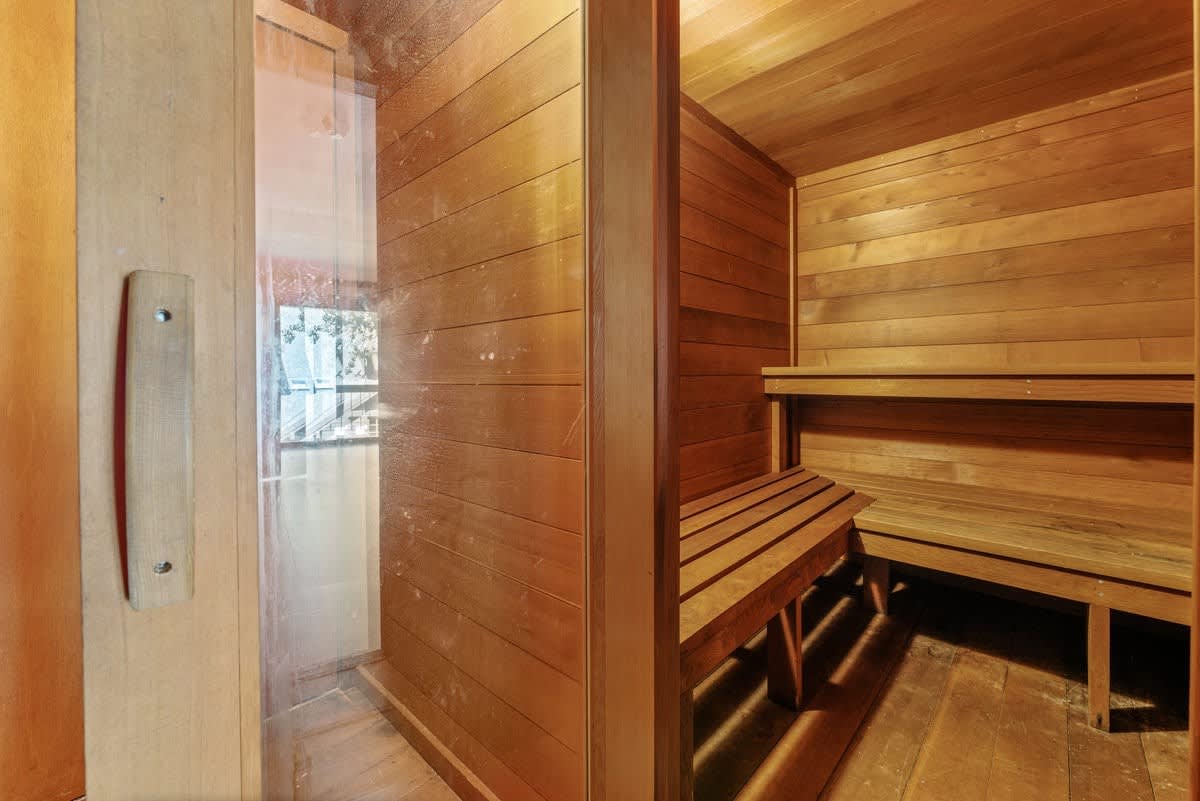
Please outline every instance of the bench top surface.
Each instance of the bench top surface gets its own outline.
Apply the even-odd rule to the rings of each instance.
[[[837,471],[837,480],[876,497],[876,503],[855,516],[856,528],[867,531],[1181,591],[1191,590],[1191,524],[1186,511],[1140,508],[915,479]]]
[[[1162,362],[1158,363],[1003,366],[985,368],[907,368],[901,369],[871,366],[855,367],[805,366],[770,366],[762,368],[763,377],[826,377],[835,376],[858,377],[947,377],[957,378],[1047,376],[1087,378],[1094,377],[1124,377],[1133,378],[1164,376],[1193,379],[1194,367],[1190,362]]]
[[[988,368],[984,369],[912,369],[801,367],[767,367],[762,369],[767,394],[830,396],[953,399],[1031,400],[1069,402],[1191,404],[1194,396],[1194,369],[1189,363],[1159,363],[1140,365],[1067,365]]]
[[[870,503],[871,498],[800,467],[763,476],[716,493],[681,507],[680,573],[680,636],[685,662],[701,643],[713,641],[733,621],[761,615],[762,623],[791,599],[783,597],[824,571],[845,552],[852,517]],[[713,661],[720,648],[699,659]],[[712,666],[707,664],[690,672],[702,673]],[[729,653],[741,642],[731,642]]]

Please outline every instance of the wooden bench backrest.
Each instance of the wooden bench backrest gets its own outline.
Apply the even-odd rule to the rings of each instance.
[[[1185,511],[1190,508],[1192,465],[1192,411],[1189,407],[1123,406],[875,399],[806,398],[799,400],[800,451],[803,465],[818,472],[850,471],[1041,494],[1085,501],[1099,500],[1120,505]]]

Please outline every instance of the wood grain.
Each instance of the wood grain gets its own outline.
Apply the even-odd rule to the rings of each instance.
[[[571,801],[584,795],[584,469],[585,281],[581,14],[578,2],[481,1],[404,4],[368,4],[352,30],[376,70],[376,181],[380,330],[381,607],[387,667],[370,678],[451,785],[472,796]]]
[[[1005,664],[986,655],[960,650],[951,669],[945,690],[945,699],[931,725],[924,748],[914,767],[904,799],[927,799],[931,801],[949,801],[963,796],[985,798],[987,793],[991,762],[1000,727],[1002,694],[1007,672]]]
[[[1111,609],[1095,604],[1089,604],[1087,615],[1088,695],[1088,720],[1090,725],[1102,731],[1110,731],[1111,643]]]
[[[681,698],[678,633],[679,381],[679,171],[678,3],[594,0],[586,4],[585,82],[588,233],[587,483],[588,743],[587,797],[592,801],[672,801],[680,797]]]
[[[1184,4],[1157,4],[1147,7],[1130,2],[1044,4],[1031,0],[1006,0],[962,15],[953,0],[891,0],[869,4],[841,2],[814,7],[799,0],[729,0],[698,8],[683,26],[681,70],[683,90],[773,159],[797,174],[870,158],[898,147],[907,147],[1127,86],[1133,74],[1154,81],[1188,66],[1191,26]]]
[[[263,692],[260,574],[259,487],[258,482],[260,433],[258,415],[258,318],[257,271],[238,270],[234,280],[235,348],[237,367],[234,471],[237,477],[236,505],[238,518],[237,546],[239,671],[240,677],[239,697],[241,720],[241,789],[243,801],[258,801],[263,798],[266,782],[265,727],[262,720]],[[251,0],[239,0],[234,30],[235,90],[242,99],[235,108],[234,121],[237,142],[234,153],[235,164],[240,165],[235,185],[235,259],[242,265],[255,261],[257,252],[255,181],[255,143],[256,109],[253,103],[258,19],[251,11]]]
[[[825,672],[806,674],[813,692],[797,718],[783,727],[781,737],[735,797],[740,801],[753,801],[759,799],[788,799],[792,801],[816,801],[831,774],[835,772],[871,709],[877,695],[888,685],[887,677],[904,654],[919,610],[910,606],[890,617],[879,616],[865,620],[853,600],[838,605],[828,617],[832,621],[848,621],[852,632],[844,647],[836,649]],[[866,795],[859,791],[849,797],[862,799]],[[816,630],[810,629],[813,640],[818,636]]]
[[[855,548],[867,555],[931,568],[935,570],[1085,603],[1108,603],[1114,608],[1145,616],[1186,625],[1190,623],[1190,594],[1149,588],[1143,584],[1131,584],[1091,575],[983,555],[976,551],[966,551],[885,535],[877,536],[869,532],[858,532]]]
[[[84,607],[86,791],[96,801],[196,797],[236,798],[243,792],[243,735],[257,742],[258,720],[243,721],[243,681],[260,690],[254,672],[244,672],[241,631],[257,628],[257,615],[244,607],[239,584],[243,537],[254,537],[238,512],[239,487],[254,482],[236,470],[239,422],[239,333],[249,307],[238,305],[234,290],[242,270],[246,230],[239,225],[251,188],[252,156],[239,140],[252,99],[242,73],[252,62],[237,62],[247,34],[235,21],[254,19],[250,6],[234,2],[168,8],[135,0],[99,0],[78,6],[78,133],[80,441],[80,471]],[[114,457],[113,414],[119,408],[116,382],[123,280],[130,271],[148,265],[192,276],[195,291],[197,375],[195,391],[196,487],[195,597],[189,602],[149,612],[135,612],[126,601],[113,477],[122,472]]]
[[[768,695],[775,702],[797,710],[803,699],[803,680],[802,649],[803,629],[800,610],[800,601],[796,599],[789,603],[767,624],[768,672]]]
[[[0,491],[6,509],[0,524],[0,645],[7,663],[0,675],[0,797],[21,801],[68,801],[84,794],[83,654],[81,633],[80,546],[76,258],[75,215],[76,200],[75,3],[53,2],[41,5],[7,4],[0,16],[0,43],[6,53],[7,88],[0,99],[0,122],[13,138],[9,156],[0,165],[0,193],[5,211],[0,217],[0,276],[8,289],[0,295],[0,317],[6,321],[0,344],[0,403],[6,411],[0,430]]]
[[[906,368],[932,365],[972,367],[1089,361],[1145,363],[1165,357],[1143,341],[1192,336],[1191,207],[1192,164],[1190,90],[1176,75],[1129,90],[1118,90],[1008,120],[970,137],[956,136],[881,154],[852,166],[802,177],[798,183],[797,364],[828,365],[852,363]]]
[[[890,587],[890,563],[885,560],[869,556],[864,558],[863,565],[863,576],[864,602],[878,614],[888,615],[891,586]]]
[[[1086,375],[1083,370],[1047,373],[1029,370],[1020,373],[997,370],[990,374],[978,369],[958,375],[930,370],[888,374],[879,370],[823,370],[819,368],[796,368],[767,376],[764,384],[768,394],[814,397],[876,397],[914,399],[1051,401],[1055,402],[1149,404],[1188,404],[1194,393],[1193,378],[1188,374],[1140,375]]]
[[[681,158],[680,323],[682,394],[681,468],[683,477],[682,498],[685,502],[767,470],[770,453],[767,405],[761,389],[746,385],[745,376],[768,364],[784,364],[787,360],[789,313],[788,309],[789,197],[787,173],[685,96],[681,103]]]
[[[1191,501],[1193,579],[1191,608],[1190,675],[1200,677],[1200,621],[1200,481],[1193,480]],[[1189,799],[1200,799],[1200,723],[1200,681],[1193,681],[1189,688],[1188,706],[1189,726],[1187,789]],[[1195,69],[1195,64],[1200,63],[1200,2],[1194,1],[1192,5],[1193,72],[1192,83],[1193,119],[1200,119],[1200,71]],[[1193,452],[1194,468],[1200,476],[1200,406],[1196,403],[1193,407]],[[1200,228],[1193,231],[1195,251],[1193,268],[1195,295],[1200,298]],[[1200,188],[1200,157],[1193,166],[1194,185]],[[1192,141],[1194,152],[1200,151],[1200,131],[1193,131]],[[1200,377],[1200,350],[1194,350],[1193,357],[1196,374]],[[1193,322],[1200,331],[1200,314],[1193,315]],[[1196,201],[1200,207],[1200,195]]]
[[[147,609],[190,600],[194,592],[194,468],[193,443],[194,332],[193,287],[189,276],[149,271],[136,271],[128,278],[126,302],[125,405],[125,538],[130,604],[137,610]]]
[[[1172,714],[1187,684],[1180,638],[1126,627],[1118,636],[1139,658],[1117,663],[1123,691],[1114,694],[1114,704],[1124,723],[1109,734],[1087,725],[1086,690],[1078,681],[1085,665],[1084,649],[1066,643],[1080,634],[1084,620],[1072,611],[1051,611],[1023,596],[988,597],[975,586],[955,590],[919,579],[906,586],[905,594],[926,604],[906,653],[894,670],[885,665],[874,669],[887,672],[881,694],[858,730],[856,738],[820,796],[827,801],[867,798],[889,801],[943,797],[957,783],[992,801],[1037,797],[1049,800],[1184,798],[1180,785],[1185,766],[1178,759],[1186,740],[1182,722]],[[991,719],[972,728],[981,734],[957,740],[944,735],[946,719],[990,709],[996,720],[990,755],[984,752]],[[967,658],[987,663],[999,681],[964,681]],[[918,757],[937,774],[912,772]]]
[[[832,487],[811,503],[800,503],[791,531],[786,514],[765,526],[755,527],[729,542],[727,547],[713,552],[690,573],[701,575],[683,598],[680,611],[680,632],[683,687],[693,687],[741,644],[770,621],[790,601],[846,554],[852,517],[870,504],[871,498],[840,487]],[[695,575],[681,579],[681,586]]]
[[[1151,801],[1155,796],[1140,743],[1112,736],[1091,726],[1089,722],[1085,686],[1075,685],[1070,688],[1070,702],[1068,724],[1068,741],[1071,763],[1070,798],[1085,801],[1101,801],[1115,796],[1133,801]]]

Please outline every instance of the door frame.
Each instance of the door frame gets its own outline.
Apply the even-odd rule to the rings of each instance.
[[[1195,361],[1193,411],[1192,542],[1193,555],[1191,609],[1188,729],[1189,733],[1188,795],[1190,801],[1200,801],[1200,632],[1196,629],[1200,618],[1200,348],[1193,344]],[[1193,176],[1194,278],[1194,296],[1195,300],[1193,339],[1200,333],[1200,213],[1200,149],[1200,45],[1200,0],[1193,0],[1193,147],[1194,172]]]
[[[0,162],[0,320],[5,321],[0,340],[0,470],[0,647],[4,654],[0,675],[0,798],[26,801],[82,797],[84,784],[83,693],[79,527],[75,199],[75,0],[51,0],[39,4],[7,2],[0,13],[0,42],[6,55],[7,80],[0,94],[0,120],[7,148]]]
[[[678,342],[679,276],[679,0],[581,0],[585,11],[584,55],[587,294],[587,581],[587,798],[591,801],[674,801],[679,798],[680,760],[679,582],[679,387]]]
[[[254,782],[241,768],[247,754],[257,748],[257,571],[254,551],[257,513],[253,480],[253,403],[253,388],[238,383],[240,351],[247,327],[241,324],[238,264],[253,263],[253,148],[245,137],[254,117],[239,114],[238,99],[244,97],[254,74],[237,69],[251,27],[234,29],[239,18],[252,23],[252,7],[241,0],[222,3],[161,4],[140,0],[86,0],[77,4],[77,260],[80,481],[83,608],[86,793],[91,801],[169,798],[233,798]],[[137,268],[186,273],[194,280],[195,380],[193,400],[196,588],[191,601],[135,612],[126,599],[123,562],[123,435],[115,423],[123,418],[123,307],[126,276]]]

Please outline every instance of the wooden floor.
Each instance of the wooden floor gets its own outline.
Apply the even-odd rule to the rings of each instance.
[[[459,801],[458,797],[355,685],[350,675],[337,687],[275,719],[268,721],[267,798],[271,801]]]
[[[1187,756],[1186,713],[1188,645],[1185,628],[1114,617],[1112,735],[1089,728],[1085,719],[1085,631],[1081,610],[1069,605],[1032,605],[1028,596],[1002,598],[909,576],[896,591],[891,617],[873,617],[859,602],[857,569],[847,566],[822,579],[804,600],[806,706],[798,717],[766,700],[762,636],[748,645],[698,688],[696,707],[697,799],[714,801],[787,798],[791,801],[1172,801],[1185,799]]]

